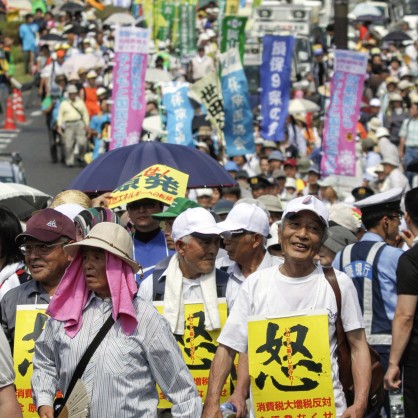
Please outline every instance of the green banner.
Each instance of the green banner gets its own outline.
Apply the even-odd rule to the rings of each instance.
[[[171,34],[173,29],[174,24],[175,12],[175,5],[173,0],[165,0],[163,3],[161,0],[161,16],[158,22],[159,22],[157,35],[157,39],[162,41],[166,41],[168,39],[173,39]]]
[[[243,60],[245,48],[245,28],[247,20],[247,17],[237,16],[225,16],[223,20],[222,31],[221,48],[221,52],[223,53],[232,48],[238,47],[241,61],[243,64]]]
[[[180,7],[180,38],[181,60],[184,64],[185,63],[189,62],[192,57],[196,54],[196,33],[195,29],[196,25],[196,6],[192,4],[182,4]]]

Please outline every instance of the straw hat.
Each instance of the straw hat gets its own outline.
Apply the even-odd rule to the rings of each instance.
[[[90,247],[99,248],[113,254],[129,265],[135,274],[141,267],[133,258],[133,249],[132,240],[128,232],[121,226],[112,222],[100,222],[93,227],[83,240],[72,244],[66,245],[64,248],[66,252],[72,256],[75,256],[80,247]]]
[[[66,190],[61,192],[54,197],[49,207],[54,208],[60,205],[69,203],[74,204],[78,204],[83,207],[87,208],[91,207],[91,201],[89,197],[84,193],[78,190]]]

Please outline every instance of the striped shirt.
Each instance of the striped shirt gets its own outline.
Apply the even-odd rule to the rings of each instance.
[[[154,384],[158,383],[166,397],[173,403],[172,417],[197,418],[201,416],[202,402],[198,395],[193,379],[184,362],[182,355],[166,320],[149,304],[136,298],[133,304],[137,313],[138,325],[132,335],[128,336],[122,332],[120,321],[116,322],[94,353],[82,377],[90,397],[89,418],[117,417],[122,418],[157,418],[158,393]],[[47,323],[44,331],[36,342],[32,383],[34,401],[38,408],[42,405],[52,405],[55,394],[59,388],[65,393],[77,365],[88,346],[111,313],[112,307],[111,298],[103,300],[91,294],[83,313],[83,325],[73,340],[65,334],[63,322],[51,319]]]

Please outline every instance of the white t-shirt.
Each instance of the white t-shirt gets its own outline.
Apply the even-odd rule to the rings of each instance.
[[[229,266],[227,272],[229,275],[229,279],[227,284],[226,293],[226,299],[229,311],[231,310],[236,299],[239,293],[240,288],[245,279],[245,278],[236,262]],[[256,271],[268,268],[274,265],[282,264],[284,260],[280,257],[272,256],[267,250],[264,257]]]
[[[237,298],[217,341],[239,352],[247,352],[248,346],[248,320],[250,316],[263,315],[271,317],[280,316],[297,311],[311,309],[326,309],[329,313],[329,339],[333,377],[334,396],[337,410],[337,416],[341,416],[347,407],[338,375],[336,327],[337,307],[335,296],[332,288],[326,279],[320,267],[308,276],[299,278],[291,278],[281,274],[277,266],[258,271],[249,276],[244,282]],[[363,321],[356,290],[350,278],[343,273],[336,270],[337,279],[340,287],[342,300],[341,317],[345,332],[365,327]]]

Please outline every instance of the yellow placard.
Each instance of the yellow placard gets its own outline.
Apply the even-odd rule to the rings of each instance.
[[[271,319],[256,319],[249,322],[248,346],[249,364],[254,413],[256,418],[276,418],[285,416],[289,418],[308,417],[325,417],[332,418],[336,416],[336,412],[333,389],[328,330],[328,315],[324,313]]]
[[[227,0],[226,3],[225,11],[225,15],[234,15],[238,13],[239,3],[240,5],[240,0]]]
[[[16,375],[15,385],[17,398],[22,410],[23,418],[38,418],[37,410],[32,399],[31,379],[33,371],[32,359],[35,347],[35,342],[42,332],[48,317],[45,313],[48,305],[18,305],[16,315],[15,335],[14,344],[14,367]]]
[[[207,392],[210,367],[218,345],[217,340],[221,330],[211,331],[207,331],[204,326],[205,322],[204,306],[203,303],[185,303],[185,331],[183,336],[175,336],[186,363],[193,377],[200,396],[204,402]],[[223,327],[227,317],[227,305],[224,299],[220,299],[219,310],[221,325]],[[226,401],[230,397],[231,382],[229,377],[223,388],[221,398],[221,403]],[[160,400],[158,408],[170,408],[172,405],[164,396],[159,387],[157,387]],[[163,302],[154,302],[154,305],[161,314],[163,314]]]
[[[158,200],[170,206],[176,197],[185,197],[189,175],[180,171],[164,165],[156,164],[144,170],[124,184],[113,191],[109,203],[109,208],[113,208],[136,200],[147,198]]]

